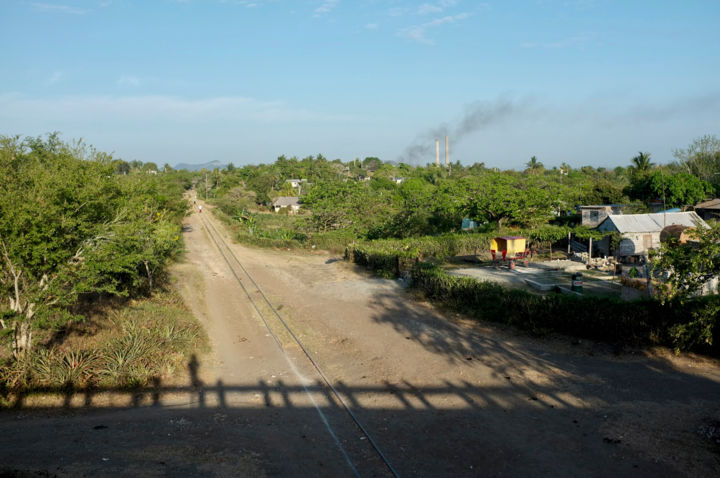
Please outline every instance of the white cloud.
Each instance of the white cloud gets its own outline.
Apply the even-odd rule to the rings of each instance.
[[[425,3],[425,4],[420,5],[417,10],[417,14],[422,15],[433,13],[439,13],[443,11],[443,10],[440,6],[432,4]]]
[[[434,14],[440,13],[449,8],[455,6],[457,2],[454,0],[441,0],[434,3],[424,3],[420,5],[417,9],[415,13],[419,15]]]
[[[317,17],[323,16],[329,14],[332,10],[336,8],[339,3],[339,0],[324,0],[321,5],[314,10],[314,16]]]
[[[364,28],[370,30],[375,30],[379,28],[379,25],[376,23],[369,23],[365,25]]]
[[[456,15],[450,15],[443,17],[437,18],[429,22],[418,25],[408,27],[401,29],[397,32],[397,36],[411,40],[419,43],[431,45],[435,44],[434,40],[427,38],[426,34],[427,30],[448,24],[452,24],[465,19],[471,16],[467,13],[461,13]]]
[[[87,13],[91,10],[77,8],[72,6],[66,5],[62,5],[43,3],[31,3],[32,8],[39,11],[48,12],[53,12],[69,14],[78,15],[82,15]]]

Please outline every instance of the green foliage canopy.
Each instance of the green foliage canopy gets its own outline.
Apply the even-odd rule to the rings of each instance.
[[[178,182],[159,187],[157,176],[141,172],[117,175],[117,163],[105,154],[63,143],[55,133],[45,138],[0,137],[0,240],[0,295],[9,299],[10,308],[0,310],[3,317],[2,329],[19,324],[35,327],[52,327],[72,318],[71,309],[82,294],[101,294],[124,295],[145,286],[152,288],[153,276],[180,246],[178,218],[186,206],[179,197],[184,187]],[[2,299],[0,308],[9,303]],[[173,194],[172,199],[162,192]]]

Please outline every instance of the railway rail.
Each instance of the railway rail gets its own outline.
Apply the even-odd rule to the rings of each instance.
[[[230,247],[212,222],[206,215],[199,214],[202,223],[210,239],[215,245],[238,283],[241,287],[257,314],[292,370],[303,384],[307,381],[306,375],[301,372],[288,354],[279,335],[285,335],[288,340],[298,346],[311,369],[311,373],[316,373],[321,379],[321,383],[329,389],[327,396],[335,399],[345,414],[352,422],[352,426],[361,433],[363,437],[389,474],[397,478],[399,475],[368,430],[352,410],[299,338],[269,299],[265,293]],[[338,447],[353,474],[358,477],[363,476],[356,462],[362,460],[352,457],[353,453],[344,446],[338,433],[307,387],[303,385],[305,392],[317,411],[320,419]]]

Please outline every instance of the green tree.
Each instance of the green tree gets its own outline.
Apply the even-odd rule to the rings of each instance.
[[[654,165],[650,160],[650,153],[640,152],[631,160],[632,164],[629,168],[630,172],[630,183],[625,191],[630,198],[639,200],[646,201],[652,198],[652,192],[650,183],[651,179],[652,169]]]
[[[71,308],[82,294],[103,294],[126,295],[129,291],[142,285],[140,278],[144,269],[149,281],[170,253],[179,247],[179,226],[168,221],[177,212],[162,208],[172,204],[158,192],[154,177],[143,175],[114,175],[115,165],[104,156],[88,160],[76,156],[77,150],[51,134],[47,139],[31,138],[21,142],[18,138],[0,137],[0,175],[3,179],[0,189],[0,294],[9,298],[9,309],[2,310],[7,302],[0,301],[1,328],[12,329],[14,353],[18,355],[32,346],[32,331],[37,328],[51,328],[75,318]]]
[[[142,170],[146,172],[151,171],[157,172],[158,170],[156,163],[152,162],[143,163]]]
[[[720,139],[713,135],[706,135],[696,139],[685,149],[678,149],[673,151],[674,156],[679,160],[680,164],[687,172],[696,176],[703,180],[717,184],[720,182]]]
[[[468,216],[484,222],[496,222],[501,230],[506,221],[520,225],[535,226],[545,223],[551,219],[554,211],[559,205],[557,195],[554,191],[554,187],[538,179],[514,177],[508,174],[498,173],[493,173],[477,177],[471,177],[463,181],[467,192],[466,199],[466,211]]]
[[[528,233],[530,239],[537,242],[544,242],[548,243],[550,254],[550,259],[552,259],[552,243],[561,240],[567,236],[568,229],[565,227],[553,225],[546,225],[532,230]]]
[[[664,174],[660,171],[655,171],[649,179],[649,191],[654,197],[661,198],[665,198],[667,207],[676,207],[691,206],[706,199],[707,195],[712,191],[712,186],[708,183],[699,179],[694,175],[686,173],[682,173],[671,175]]]
[[[544,170],[544,166],[542,162],[539,162],[535,156],[532,156],[529,161],[530,162],[526,163],[527,169],[528,172],[535,173]]]
[[[656,297],[663,302],[678,302],[681,306],[688,301],[700,301],[699,306],[688,318],[687,322],[674,325],[669,331],[678,349],[686,349],[696,345],[705,344],[711,345],[720,314],[720,300],[700,300],[697,296],[710,279],[720,277],[720,223],[715,223],[708,229],[701,227],[688,231],[693,240],[681,244],[677,238],[673,238],[661,245],[660,249],[651,256],[652,270],[659,279],[661,285],[655,289]]]
[[[694,229],[685,230],[692,240],[680,244],[678,238],[672,238],[662,245],[657,253],[652,258],[653,270],[664,274],[666,287],[659,290],[661,299],[665,300],[672,299],[688,300],[697,294],[709,280],[720,275],[720,223],[714,223],[710,228],[698,227]]]
[[[654,165],[651,161],[651,157],[650,153],[644,152],[639,152],[636,156],[632,158],[632,166],[633,170],[637,173],[646,173],[650,171]]]

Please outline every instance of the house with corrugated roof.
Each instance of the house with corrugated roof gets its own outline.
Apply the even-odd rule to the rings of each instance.
[[[659,248],[660,244],[660,236],[663,229],[669,226],[682,226],[686,228],[709,227],[701,217],[694,212],[673,212],[669,213],[634,214],[622,215],[610,215],[597,227],[597,231],[621,233],[622,239],[614,254],[622,257],[647,255],[649,250]],[[598,249],[607,255],[609,254],[609,240],[605,239],[598,244]]]

